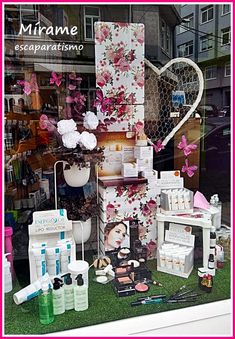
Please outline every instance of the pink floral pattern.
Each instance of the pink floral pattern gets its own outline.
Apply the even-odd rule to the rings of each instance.
[[[97,85],[103,92],[105,98],[115,97],[115,105],[104,112],[100,112],[100,107],[97,107],[97,116],[100,121],[99,130],[114,131],[131,131],[134,124],[139,120],[143,120],[145,115],[138,113],[145,108],[128,107],[119,105],[133,105],[131,106],[143,105],[144,101],[144,24],[139,24],[95,22],[96,60],[96,81]]]
[[[155,215],[157,211],[157,204],[155,200],[151,199],[150,200],[145,203],[146,204],[140,203],[140,207],[142,215],[146,217],[151,217],[155,216]]]
[[[147,195],[147,189],[145,184],[143,185],[135,185],[121,186],[117,186],[116,190],[115,188],[116,196],[117,197],[122,197],[130,204],[137,200],[140,200]]]

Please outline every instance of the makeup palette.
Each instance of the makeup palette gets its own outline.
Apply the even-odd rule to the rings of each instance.
[[[136,291],[140,293],[147,292],[149,290],[149,286],[147,284],[140,282],[142,283],[137,283],[135,286]]]
[[[127,296],[135,294],[135,286],[134,282],[132,278],[133,278],[132,266],[128,265],[126,266],[120,267],[116,267],[115,272],[115,278],[113,281],[113,286],[118,296],[122,297],[123,296]]]

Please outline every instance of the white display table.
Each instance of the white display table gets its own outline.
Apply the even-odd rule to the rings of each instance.
[[[185,225],[201,227],[203,231],[203,267],[207,267],[208,263],[210,244],[210,229],[212,225],[211,216],[209,213],[206,213],[200,210],[196,210],[195,213],[203,215],[204,216],[200,218],[194,217],[188,217],[181,215],[165,215],[161,213],[156,214],[157,227],[158,235],[158,244],[159,248],[160,246],[164,241],[164,233],[165,223],[167,222]]]

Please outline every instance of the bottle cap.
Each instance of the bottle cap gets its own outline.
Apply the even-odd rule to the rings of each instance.
[[[216,230],[217,229],[213,226],[211,226],[211,232],[215,232]]]
[[[63,281],[62,280],[58,278],[54,278],[53,289],[56,290],[61,288],[63,284]]]
[[[71,273],[66,273],[68,274],[64,274],[64,275],[60,277],[64,278],[62,277],[66,278],[64,279],[65,285],[71,285],[72,283]]]
[[[78,274],[76,278],[74,279],[77,280],[77,284],[78,286],[82,286],[84,283],[82,276],[82,274]]]
[[[48,291],[49,287],[47,282],[45,281],[42,282],[41,290],[44,291]]]

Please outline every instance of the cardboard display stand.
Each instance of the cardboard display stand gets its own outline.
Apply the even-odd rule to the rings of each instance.
[[[30,281],[31,283],[37,280],[37,274],[35,262],[34,257],[32,252],[33,244],[46,242],[47,247],[54,247],[57,245],[57,241],[65,239],[69,239],[71,242],[71,261],[76,260],[76,245],[74,241],[72,229],[72,221],[67,219],[67,211],[64,209],[59,209],[57,210],[39,211],[33,213],[33,220],[32,224],[28,226],[29,234],[29,245],[28,249],[30,270]]]

